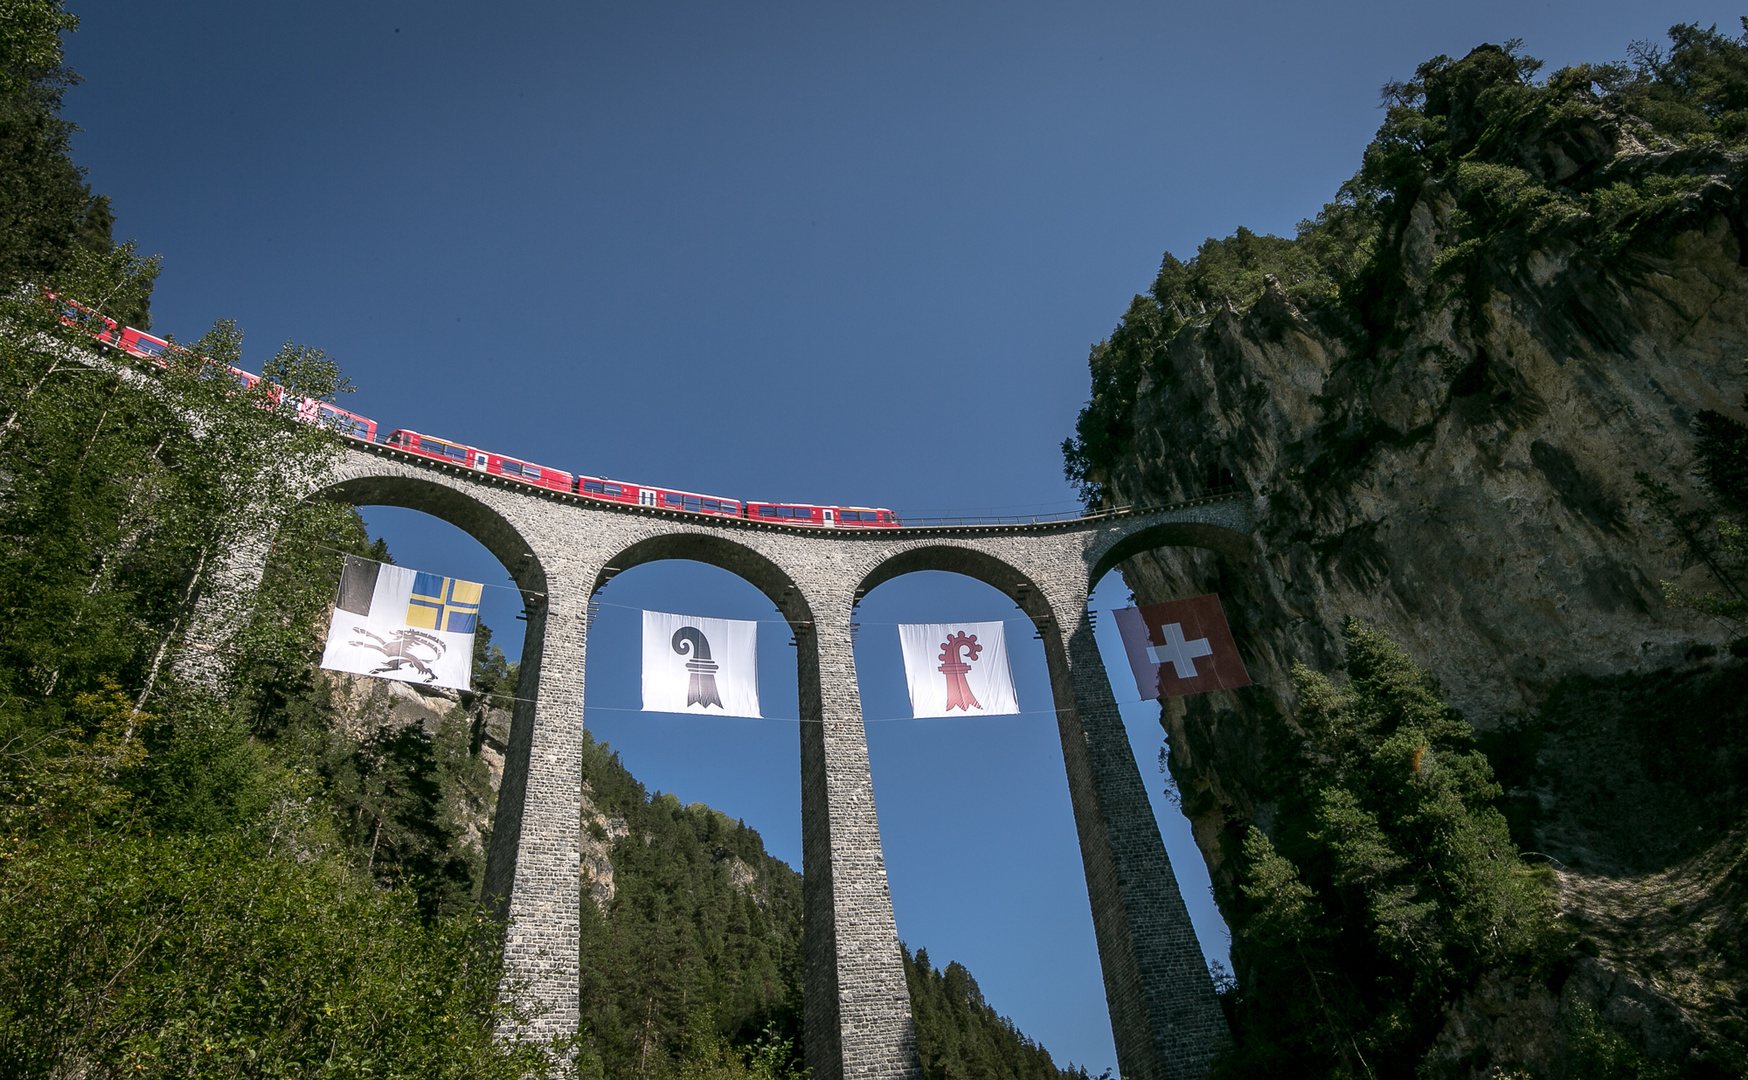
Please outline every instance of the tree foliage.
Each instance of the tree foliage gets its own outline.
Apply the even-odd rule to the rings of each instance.
[[[934,969],[925,949],[918,948],[914,956],[905,948],[904,960],[924,1080],[1086,1080],[1086,1070],[1056,1066],[1047,1050],[1020,1032],[1008,1018],[1000,1016],[985,1000],[975,979],[963,965],[952,961],[943,969]]]
[[[598,810],[623,824],[624,833],[611,848],[614,896],[603,911],[585,899],[582,924],[583,1072],[606,1077],[724,1075],[737,1055],[745,1068],[762,1061],[753,1076],[785,1077],[801,1068],[801,879],[789,867],[768,855],[757,832],[700,803],[684,805],[672,794],[649,795],[609,748],[585,737],[584,776]],[[609,835],[599,820],[591,830],[602,840]]]
[[[41,284],[59,278],[82,263],[106,259],[114,248],[112,233],[114,217],[107,197],[93,193],[70,155],[70,139],[77,128],[60,115],[63,93],[79,79],[64,63],[61,35],[77,30],[78,19],[64,10],[61,0],[7,0],[0,14],[0,282],[8,286],[21,279]],[[124,324],[149,329],[149,295],[157,270],[156,260],[142,260],[138,272],[128,278],[128,290],[101,295],[101,302],[91,304]]]
[[[455,754],[403,738],[365,747],[344,739],[312,673],[316,634],[343,548],[366,550],[356,516],[346,508],[289,503],[307,470],[322,467],[338,445],[331,433],[293,419],[297,397],[329,397],[343,386],[332,362],[315,350],[287,345],[264,368],[284,394],[239,385],[226,366],[241,364],[241,333],[225,322],[162,365],[127,361],[61,321],[59,305],[34,288],[0,296],[0,606],[0,896],[0,1073],[9,1076],[525,1076],[548,1067],[546,1051],[493,1037],[509,1015],[499,987],[498,930],[470,901],[472,884],[430,855],[453,848],[430,811],[428,789],[406,790]],[[245,631],[228,641],[187,643],[195,604],[228,550],[278,530],[282,543]],[[44,283],[73,296],[136,279],[148,271],[123,252],[77,265]],[[173,660],[184,647],[221,647],[236,673],[222,696],[177,682]],[[360,776],[361,796],[394,835],[373,867],[340,795]]]
[[[1634,476],[1651,511],[1667,530],[1673,548],[1688,566],[1703,566],[1711,586],[1694,591],[1667,580],[1660,583],[1667,602],[1704,613],[1740,630],[1748,626],[1748,425],[1716,410],[1702,410],[1694,419],[1695,448],[1694,485],[1684,490],[1641,471]]]
[[[1300,702],[1297,746],[1271,831],[1252,826],[1242,846],[1242,876],[1234,926],[1238,982],[1232,1003],[1238,1041],[1224,1074],[1319,1077],[1412,1076],[1445,1021],[1444,1010],[1488,968],[1505,963],[1532,964],[1560,944],[1546,875],[1522,863],[1496,802],[1501,792],[1466,723],[1440,700],[1437,686],[1394,642],[1352,620],[1346,626],[1346,681],[1339,684],[1300,665],[1293,671]]]

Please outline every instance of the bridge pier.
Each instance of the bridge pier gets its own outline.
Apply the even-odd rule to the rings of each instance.
[[[587,629],[582,606],[560,592],[555,602],[529,604],[528,624],[481,896],[507,920],[503,958],[506,987],[513,987],[528,1021],[517,1033],[546,1041],[576,1034],[580,1018],[580,856],[583,708]],[[568,633],[546,637],[551,622],[567,626]]]
[[[921,1076],[911,1012],[879,831],[849,623],[853,599],[846,593],[834,603],[814,604],[815,625],[797,631],[799,678],[803,845],[805,1056],[813,1080],[905,1080]]]
[[[1125,1080],[1195,1080],[1206,1075],[1211,1059],[1229,1040],[1229,1032],[1155,818],[1081,596],[1079,604],[1058,610],[1079,613],[1071,627],[1044,629],[1058,638],[1047,651],[1062,747],[1121,1077]]]

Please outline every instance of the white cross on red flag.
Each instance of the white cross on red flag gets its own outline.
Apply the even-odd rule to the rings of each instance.
[[[1147,700],[1250,685],[1248,674],[1241,660],[1216,593],[1188,599],[1113,611],[1141,698]]]

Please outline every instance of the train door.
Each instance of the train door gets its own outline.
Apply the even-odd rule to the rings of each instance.
[[[641,488],[639,490],[638,502],[641,505],[652,507],[657,506],[657,492],[651,489]]]
[[[828,507],[821,510],[822,516],[822,525],[825,527],[835,527],[834,516],[834,511]]]
[[[480,470],[486,470],[488,465],[488,456],[485,452],[475,451],[474,454],[473,467]]]

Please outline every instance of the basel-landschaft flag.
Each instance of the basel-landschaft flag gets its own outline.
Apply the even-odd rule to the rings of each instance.
[[[918,718],[964,715],[1018,714],[1019,710],[1006,648],[1003,622],[936,624],[899,624],[899,633],[913,715]]]
[[[464,690],[470,687],[474,637],[483,585],[347,555],[321,665],[327,669]]]
[[[701,618],[646,610],[643,614],[642,702],[644,711],[751,717],[760,717],[757,674],[756,621]]]
[[[1206,594],[1199,597],[1113,612],[1141,698],[1147,700],[1251,685],[1216,594]]]

